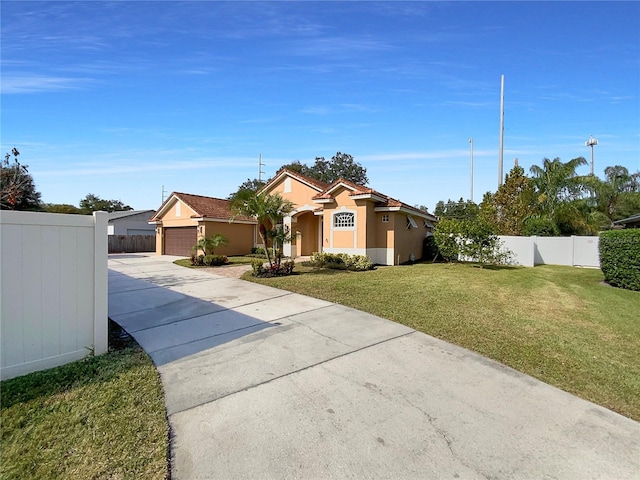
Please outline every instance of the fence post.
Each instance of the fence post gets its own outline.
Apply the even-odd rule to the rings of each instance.
[[[107,266],[108,236],[107,228],[108,220],[108,212],[94,212],[94,293],[94,342],[93,346],[95,355],[99,355],[107,352],[108,348],[108,270]]]

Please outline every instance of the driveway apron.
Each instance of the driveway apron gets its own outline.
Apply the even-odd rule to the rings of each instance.
[[[385,319],[339,305],[229,277],[175,266],[173,257],[144,254],[109,255],[109,317],[129,332],[153,359],[162,380],[171,432],[171,479],[331,479],[354,478],[424,479],[640,479],[640,423],[578,398],[476,354]]]

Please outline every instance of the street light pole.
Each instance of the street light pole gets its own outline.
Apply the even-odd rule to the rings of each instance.
[[[473,140],[472,136],[469,140],[470,146],[470,201],[473,202]]]
[[[590,139],[584,143],[586,146],[591,147],[591,169],[590,167],[591,172],[590,173],[592,177],[594,174],[594,146],[598,144],[598,141],[591,135],[590,134]]]

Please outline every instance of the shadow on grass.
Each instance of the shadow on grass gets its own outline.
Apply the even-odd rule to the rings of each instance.
[[[108,382],[124,372],[141,364],[146,356],[136,341],[123,330],[114,322],[109,319],[109,352],[99,356],[90,356],[78,361],[43,371],[35,372],[26,375],[3,381],[1,385],[2,395],[2,408],[8,408],[16,404],[30,401],[42,397],[49,397],[82,386],[98,383]]]

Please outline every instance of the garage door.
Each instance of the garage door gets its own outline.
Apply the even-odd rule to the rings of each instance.
[[[164,255],[174,255],[188,257],[191,255],[191,249],[197,242],[197,227],[173,227],[164,229],[165,241]]]

